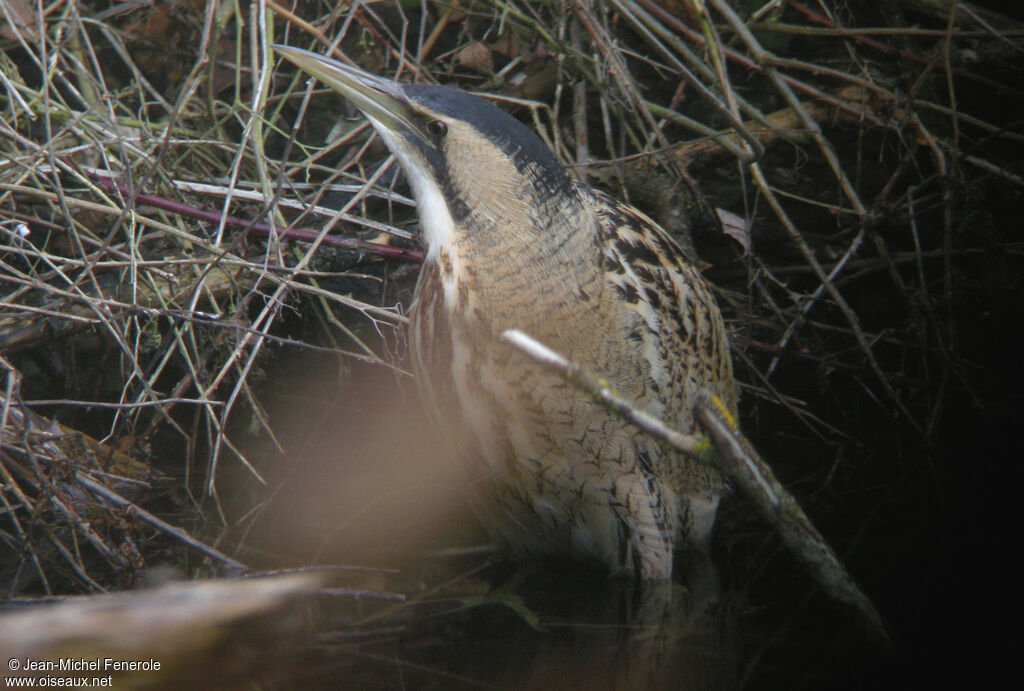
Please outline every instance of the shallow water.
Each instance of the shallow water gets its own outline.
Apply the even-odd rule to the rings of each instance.
[[[487,568],[431,589],[401,605],[368,605],[357,614],[348,602],[324,607],[316,641],[303,649],[277,680],[285,685],[348,688],[660,689],[811,688],[867,688],[894,679],[899,660],[889,660],[819,595],[811,605],[797,601],[781,604],[751,603],[750,593],[723,588],[716,567],[703,562],[669,585],[641,586],[588,573],[571,564],[530,564]]]

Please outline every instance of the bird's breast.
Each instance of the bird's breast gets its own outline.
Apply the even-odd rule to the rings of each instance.
[[[518,328],[609,382],[611,388],[687,433],[693,429],[692,401],[704,387],[731,401],[732,378],[721,315],[704,280],[668,237],[649,220],[595,193],[578,217],[552,228],[537,220],[530,227],[552,232],[514,231],[499,237],[493,224],[451,226],[440,216],[417,288],[410,326],[410,346],[421,390],[442,431],[456,439],[485,501],[485,520],[500,541],[521,552],[570,553],[601,561],[613,570],[649,578],[670,575],[673,540],[682,532],[698,543],[709,531],[723,482],[717,475],[687,459],[670,454],[631,425],[616,418],[560,376],[547,372],[499,339],[504,329]]]

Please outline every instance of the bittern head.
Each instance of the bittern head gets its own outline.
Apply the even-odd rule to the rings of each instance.
[[[489,231],[528,234],[544,228],[543,216],[565,215],[567,208],[579,203],[572,183],[559,162],[538,136],[510,115],[482,99],[456,89],[431,85],[407,84],[385,79],[308,51],[275,44],[275,52],[349,99],[368,119],[402,165],[416,196],[428,245],[428,256],[470,227],[478,236]]]

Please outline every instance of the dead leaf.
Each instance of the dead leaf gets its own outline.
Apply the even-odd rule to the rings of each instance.
[[[5,14],[10,17],[10,23],[4,21],[0,26],[0,38],[16,41],[20,31],[29,39],[33,41],[36,37],[35,29],[36,25],[33,9],[23,0],[4,0],[7,7]]]
[[[469,44],[456,54],[456,62],[461,66],[489,75],[493,73],[493,63],[491,50],[480,42],[474,42]]]
[[[750,226],[744,218],[723,209],[716,207],[715,211],[722,225],[724,234],[736,241],[743,249],[745,254],[749,251],[750,239]]]

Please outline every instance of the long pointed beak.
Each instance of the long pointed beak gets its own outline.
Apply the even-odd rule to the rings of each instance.
[[[371,120],[396,133],[405,128],[416,130],[413,120],[413,111],[401,84],[374,75],[306,50],[274,43],[271,48],[281,56],[326,85],[336,90],[348,99]]]

